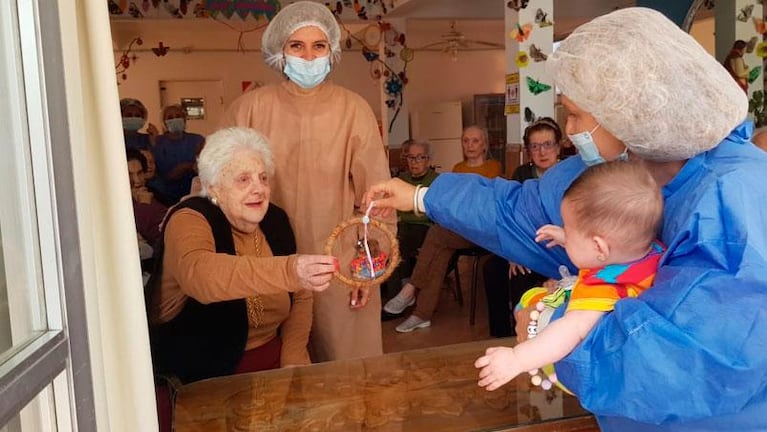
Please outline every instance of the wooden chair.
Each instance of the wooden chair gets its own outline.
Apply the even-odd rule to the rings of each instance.
[[[454,295],[459,304],[463,306],[463,298],[459,271],[458,260],[462,257],[466,256],[472,258],[472,267],[473,271],[471,284],[470,299],[470,325],[474,325],[476,315],[477,289],[479,274],[479,263],[481,258],[492,253],[483,248],[476,246],[475,247],[460,249],[456,250],[452,257],[448,267],[448,272],[453,271],[456,282]]]

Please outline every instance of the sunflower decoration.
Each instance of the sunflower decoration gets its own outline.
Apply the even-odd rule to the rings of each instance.
[[[767,42],[760,42],[756,47],[755,52],[758,57],[763,58],[767,57]]]
[[[519,68],[523,68],[528,66],[529,62],[529,57],[527,52],[525,51],[518,51],[517,55],[516,56],[516,63]]]

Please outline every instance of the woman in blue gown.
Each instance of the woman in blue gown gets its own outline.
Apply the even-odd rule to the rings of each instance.
[[[553,278],[560,264],[573,268],[563,249],[534,244],[535,230],[545,223],[562,224],[559,207],[564,190],[590,164],[629,157],[644,160],[663,190],[665,208],[661,239],[669,249],[661,262],[654,286],[637,298],[620,300],[612,313],[606,314],[579,347],[555,366],[558,378],[577,395],[583,406],[595,414],[603,431],[767,431],[767,348],[767,159],[767,155],[749,142],[754,128],[747,119],[748,99],[719,63],[690,37],[660,13],[644,8],[625,8],[597,18],[574,31],[547,62],[569,112],[566,131],[582,157],[567,159],[548,171],[541,179],[521,183],[444,173],[427,190],[421,189],[416,197],[413,187],[393,180],[371,188],[366,197],[380,209],[412,210],[416,206],[439,224],[504,257]]]

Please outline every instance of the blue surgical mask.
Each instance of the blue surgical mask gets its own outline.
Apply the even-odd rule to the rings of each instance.
[[[568,137],[577,149],[579,154],[583,161],[587,166],[591,166],[606,162],[605,160],[600,154],[598,148],[593,140],[592,133],[596,131],[600,126],[598,123],[597,126],[589,132],[587,131],[572,135],[568,135]]]
[[[143,127],[146,121],[143,117],[123,117],[122,120],[124,130],[132,132],[136,132]]]
[[[299,57],[289,55],[285,55],[285,66],[283,71],[288,77],[292,81],[304,89],[310,89],[315,87],[321,83],[326,77],[330,71],[330,63],[329,56],[318,57],[310,61],[305,60]]]
[[[182,118],[174,118],[165,120],[165,124],[168,131],[172,133],[176,133],[183,132],[185,128],[185,120]]]

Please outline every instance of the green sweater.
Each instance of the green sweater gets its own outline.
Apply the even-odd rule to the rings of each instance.
[[[427,172],[423,176],[416,178],[412,177],[409,172],[405,172],[399,175],[399,178],[413,185],[421,185],[425,187],[430,186],[438,174],[433,168],[429,168]],[[412,212],[404,212],[398,211],[398,218],[399,222],[412,224],[431,225],[432,222],[425,215],[417,216]]]

